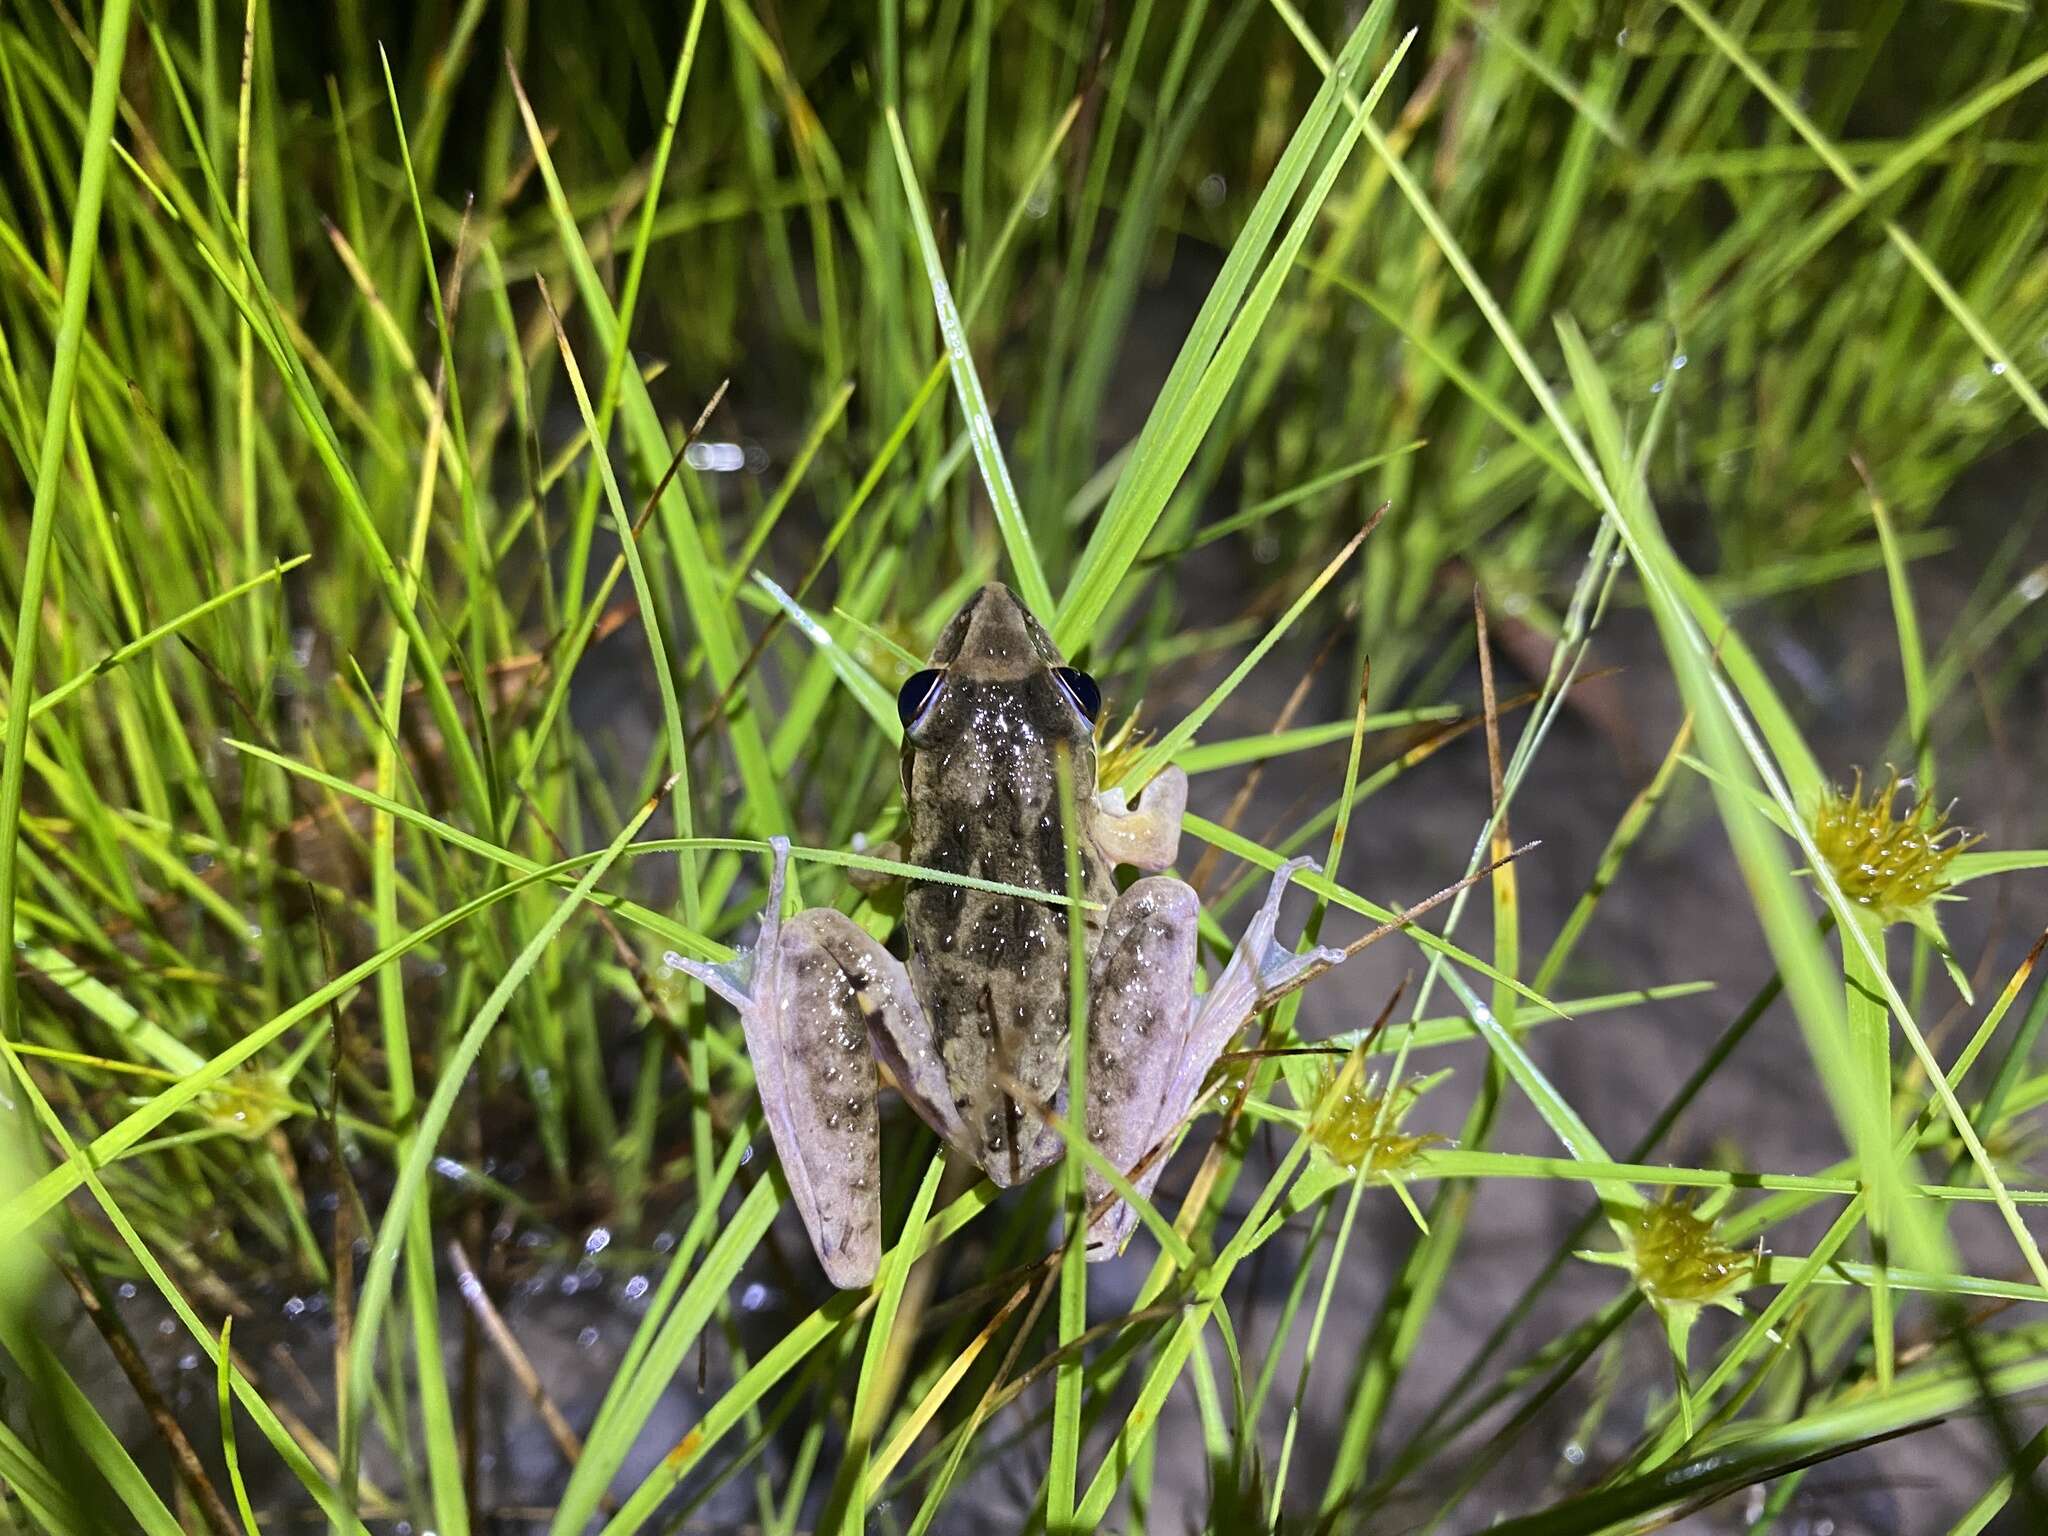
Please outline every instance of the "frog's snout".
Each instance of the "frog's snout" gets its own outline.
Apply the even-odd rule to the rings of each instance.
[[[976,659],[990,680],[1007,680],[1024,676],[1043,665],[1033,633],[1033,620],[1016,595],[1004,583],[992,582],[984,586],[975,598],[959,655]]]

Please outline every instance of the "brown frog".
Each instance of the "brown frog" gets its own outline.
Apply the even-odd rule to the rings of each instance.
[[[1154,874],[1116,892],[1115,865],[1158,871],[1175,861],[1188,783],[1177,766],[1155,777],[1132,808],[1121,790],[1097,791],[1094,735],[1100,693],[1086,674],[1067,666],[1044,629],[1006,586],[991,582],[968,601],[899,695],[909,863],[1059,895],[1067,884],[1056,762],[1063,743],[1073,774],[1088,973],[1086,1135],[1116,1167],[1137,1169],[1189,1113],[1210,1067],[1270,992],[1343,955],[1325,948],[1298,955],[1273,942],[1280,897],[1303,858],[1284,864],[1226,968],[1206,994],[1194,993],[1198,896],[1184,881]],[[778,839],[759,939],[731,965],[672,960],[739,1008],[766,1118],[793,1195],[829,1279],[845,1288],[870,1282],[880,1254],[878,1058],[919,1115],[948,1145],[1007,1188],[1058,1159],[1064,1143],[1039,1110],[1065,1115],[1070,951],[1066,907],[939,881],[913,881],[904,903],[907,963],[838,911],[818,908],[780,918],[788,840]],[[1090,1259],[1119,1252],[1136,1218],[1120,1201],[1090,1231]],[[1164,1161],[1154,1157],[1135,1182],[1148,1195]],[[1110,1190],[1091,1174],[1090,1198],[1099,1203]]]

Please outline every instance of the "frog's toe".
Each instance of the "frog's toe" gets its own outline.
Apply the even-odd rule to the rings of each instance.
[[[847,881],[863,894],[872,896],[897,884],[901,877],[894,873],[854,865],[843,870]],[[893,838],[871,844],[864,833],[856,832],[852,839],[852,849],[856,853],[899,863],[903,858],[901,845]]]
[[[744,950],[732,961],[715,963],[692,960],[672,950],[664,953],[663,962],[672,969],[695,978],[737,1008],[744,1010],[753,1002],[752,980],[755,967],[755,955],[753,949]]]
[[[1261,996],[1286,989],[1305,972],[1316,969],[1330,968],[1342,963],[1346,957],[1343,951],[1319,944],[1306,952],[1296,952],[1274,942],[1268,945],[1257,960]]]
[[[1304,856],[1288,859],[1275,871],[1261,908],[1248,925],[1239,947],[1254,965],[1261,994],[1280,989],[1310,966],[1336,962],[1342,958],[1337,952],[1321,947],[1300,955],[1277,941],[1276,934],[1282,898],[1293,879],[1302,869],[1320,873],[1320,865],[1312,858]]]
[[[1277,923],[1281,902],[1289,885],[1297,874],[1304,870],[1320,874],[1321,867],[1318,861],[1309,856],[1297,856],[1282,863],[1274,872],[1260,909],[1248,931],[1270,932]]]
[[[783,925],[781,915],[791,843],[785,835],[768,838],[771,856],[770,880],[755,944],[740,950],[732,961],[714,963],[694,960],[671,950],[663,955],[665,964],[704,983],[738,1009],[745,1011],[755,1002],[755,980],[760,956],[774,954],[780,944]]]

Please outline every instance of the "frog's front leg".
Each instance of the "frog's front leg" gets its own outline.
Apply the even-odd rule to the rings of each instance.
[[[1263,903],[1215,984],[1199,998],[1192,993],[1199,898],[1185,882],[1160,876],[1139,880],[1117,898],[1106,918],[1091,969],[1088,1027],[1088,1133],[1093,1144],[1118,1168],[1129,1172],[1173,1134],[1192,1107],[1211,1066],[1254,1014],[1262,997],[1287,985],[1309,966],[1341,962],[1342,952],[1320,947],[1299,955],[1274,940],[1281,898],[1293,874],[1314,861],[1296,858],[1278,869]],[[1088,1258],[1105,1260],[1119,1252],[1137,1220],[1134,1211],[1120,1201],[1094,1225]],[[1149,1197],[1164,1167],[1163,1153],[1134,1177],[1136,1188]],[[1105,1182],[1090,1174],[1091,1205],[1111,1193]]]
[[[1177,766],[1168,766],[1144,786],[1136,806],[1128,806],[1122,787],[1099,792],[1095,801],[1094,836],[1100,848],[1112,864],[1126,864],[1148,872],[1165,869],[1176,861],[1188,791],[1187,773]]]
[[[776,838],[768,897],[757,942],[729,964],[709,965],[671,954],[669,964],[702,980],[738,1008],[766,1122],[793,1196],[827,1277],[841,1288],[864,1286],[873,1279],[878,1264],[880,1232],[877,1042],[913,1036],[917,1007],[904,967],[852,920],[830,908],[805,910],[784,921],[780,917],[789,842]],[[913,1103],[939,1072],[938,1064],[907,1061],[893,1050],[885,1055]]]

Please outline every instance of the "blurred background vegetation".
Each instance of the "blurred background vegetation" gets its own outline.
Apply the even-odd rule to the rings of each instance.
[[[1318,719],[1282,707],[1320,645],[1333,673],[1371,671],[1375,766],[1402,773],[1475,712],[1474,584],[1544,713],[1612,597],[1628,475],[1574,445],[1626,441],[1676,554],[1727,619],[1843,601],[1858,576],[1944,556],[1959,595],[1924,637],[1908,603],[1883,609],[1914,696],[1896,728],[1824,770],[1895,760],[1946,787],[1999,719],[2039,714],[2048,306],[2048,28],[2022,3],[1590,0],[1378,5],[1360,32],[1359,97],[1398,53],[1361,146],[1323,75],[1365,8],[1271,0],[724,0],[125,7],[14,0],[0,14],[0,554],[21,790],[10,1008],[18,1177],[0,1173],[9,1412],[0,1415],[0,1530],[166,1529],[221,1529],[243,1461],[273,1512],[359,1504],[375,1529],[583,1530],[616,1476],[623,1532],[721,1510],[780,1530],[873,1517],[892,1530],[989,1502],[964,1471],[1024,1445],[1016,1523],[1072,1526],[1074,1445],[1102,1454],[1169,1322],[1127,1327],[1070,1398],[1026,1394],[1010,1419],[968,1412],[1054,1347],[1051,1314],[998,1370],[1008,1267],[1036,1261],[1057,1196],[1042,1190],[957,1240],[952,1282],[983,1309],[929,1312],[936,1274],[878,1299],[895,1332],[820,1290],[774,1209],[739,1032],[660,963],[668,947],[717,958],[752,919],[758,841],[780,832],[827,851],[893,830],[898,790],[887,698],[964,593],[1031,552],[1113,707],[1170,733],[1221,668],[1293,623],[1290,606],[1383,502],[1393,510],[1290,636],[1284,683],[1222,684],[1241,738],[1168,736],[1217,812],[1248,765],[1351,739],[1350,690]],[[1223,1361],[1195,1366],[1213,1528],[1371,1521],[1440,1443],[1387,1471],[1382,1415],[1418,1326],[1384,1312],[1370,1351],[1332,1366],[1345,1430],[1287,1481],[1287,1416],[1230,1411]],[[521,1376],[487,1304],[581,1275],[642,1328],[624,1364],[542,1383],[585,1409],[524,1450],[484,1447],[478,1398]],[[283,1311],[298,1342],[233,1374],[245,1413],[287,1456],[223,1446],[212,1416],[216,1320]],[[1834,1408],[1891,1371],[1888,1311],[1853,1289],[1816,1310]],[[1722,1407],[1768,1421],[1748,1483],[1796,1465],[1804,1413],[1760,1359]],[[1249,321],[1180,393],[1168,369],[1235,262]],[[1604,1475],[1626,1492],[1694,1443],[1660,1374],[1661,1429]],[[1325,752],[1281,831],[1325,841],[1352,784]],[[2028,1111],[2038,1007],[2003,1053],[1986,1137]],[[731,1447],[645,1429],[679,1367]],[[103,181],[82,332],[62,337],[82,191]],[[530,875],[611,840],[653,799],[644,837],[728,840]],[[988,412],[972,431],[933,296],[937,257]],[[887,1173],[893,1234],[932,1148],[892,1119]],[[1571,948],[1518,965],[1493,886],[1491,963],[1549,996]],[[1297,1286],[1255,1374],[1260,1402],[1316,1309]],[[92,1381],[78,1307],[136,1350],[122,1382]],[[1953,1412],[2000,1366],[1964,1351],[1928,1362]],[[1926,933],[1893,954],[1915,1010],[1945,981]],[[1350,1228],[1339,1177],[1297,1207],[1323,1243]],[[808,864],[806,889],[888,932],[889,913]],[[572,922],[559,886],[596,867],[614,895]],[[1841,1418],[1812,1431],[1829,1453],[1905,1424]],[[1311,1096],[1266,1063],[1254,1097],[1298,1118]],[[1509,1401],[1535,1371],[1497,1357],[1475,1380]],[[1531,1529],[1635,1529],[1619,1503]],[[151,1401],[161,1353],[207,1380]],[[1013,521],[977,463],[991,441],[1009,467]],[[95,85],[120,88],[109,143],[88,121]],[[2008,506],[1950,495],[1972,473],[2012,489]],[[1149,1461],[1103,1493],[1149,1507]],[[100,1136],[97,1173],[48,1171]],[[1925,1085],[1901,1046],[1898,1111]],[[1561,1330],[1535,1358],[1589,1360]],[[1484,1090],[1459,1144],[1485,1150]],[[1769,728],[1762,671],[1739,691]],[[1229,1177],[1195,1229],[1225,1221]]]

